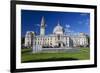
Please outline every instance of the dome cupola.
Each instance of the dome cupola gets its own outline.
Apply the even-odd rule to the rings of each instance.
[[[58,22],[57,26],[54,28],[53,33],[54,34],[58,34],[56,35],[60,34],[58,35],[63,35],[64,31],[62,26],[61,26],[59,22]]]

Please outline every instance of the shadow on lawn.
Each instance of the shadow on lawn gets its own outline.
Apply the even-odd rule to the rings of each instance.
[[[55,61],[70,61],[74,60],[78,60],[80,59],[72,58],[50,58],[48,59],[44,59],[34,60],[22,61],[22,63],[35,62],[42,62]]]

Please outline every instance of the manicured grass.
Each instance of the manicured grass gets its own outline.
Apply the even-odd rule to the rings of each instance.
[[[37,53],[33,54],[31,50],[32,49],[29,49],[25,48],[27,49],[22,49],[21,54],[21,60],[22,64],[24,62],[34,62],[47,61],[55,61],[68,60],[85,60],[90,58],[90,49],[88,48],[81,48],[77,49],[80,51],[74,52],[63,52],[57,53],[59,52],[51,53]]]

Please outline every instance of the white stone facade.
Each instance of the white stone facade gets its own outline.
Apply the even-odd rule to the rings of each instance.
[[[35,35],[33,31],[27,31],[25,37],[25,47],[32,47],[33,43],[33,39]]]
[[[38,45],[42,47],[50,47],[54,48],[58,47],[62,48],[60,47],[77,47],[82,46],[87,47],[85,46],[89,45],[88,39],[86,34],[84,33],[80,33],[76,35],[69,35],[64,33],[64,29],[63,28],[58,21],[57,27],[56,25],[55,28],[54,26],[53,33],[49,35],[45,35],[45,24],[44,17],[42,17],[40,29],[40,35],[35,35],[35,33],[33,32],[29,32],[29,30],[26,34],[25,39],[25,46],[33,46],[34,48],[34,45]]]
[[[61,47],[77,47],[82,46],[86,47],[89,43],[88,42],[87,36],[85,35],[69,36],[67,35],[59,35],[53,34],[51,35],[42,36],[38,35],[40,36],[35,36],[35,44],[43,46],[47,46],[56,47],[56,46]]]

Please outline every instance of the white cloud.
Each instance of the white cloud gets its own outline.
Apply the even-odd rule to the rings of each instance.
[[[89,19],[87,19],[85,24],[88,25],[89,25]]]
[[[38,26],[40,26],[40,24],[35,24]]]
[[[78,21],[78,24],[82,24],[83,22],[82,21]]]
[[[70,25],[66,24],[65,26],[66,28],[70,28]]]
[[[38,24],[35,24],[35,25],[40,27],[42,25]],[[47,24],[44,25],[47,27]]]
[[[72,27],[68,24],[66,24],[65,27],[65,33],[72,33],[73,31],[68,28]]]
[[[87,26],[85,25],[89,26],[89,19],[86,20],[78,21],[78,24],[81,24]]]

